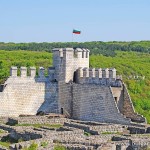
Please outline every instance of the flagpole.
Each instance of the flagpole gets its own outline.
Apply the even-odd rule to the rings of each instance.
[[[72,42],[74,42],[73,36],[74,32],[73,34],[74,27],[72,30]]]
[[[73,40],[74,42],[73,35],[73,29],[72,32],[72,49],[73,47]]]
[[[73,31],[72,33],[72,43],[73,41]]]

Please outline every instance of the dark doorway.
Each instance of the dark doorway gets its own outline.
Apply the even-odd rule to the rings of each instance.
[[[63,116],[64,111],[63,113],[63,108],[61,108],[61,113]]]
[[[76,83],[77,83],[77,72],[75,70],[73,77],[73,82]]]
[[[116,104],[117,102],[117,97],[114,97]]]

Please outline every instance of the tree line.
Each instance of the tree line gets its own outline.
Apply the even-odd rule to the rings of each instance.
[[[122,42],[116,41],[106,42],[98,41],[94,41],[92,42],[56,42],[50,43],[46,42],[40,43],[33,43],[35,42],[29,43],[11,43],[13,42],[8,43],[0,42],[0,50],[24,50],[37,51],[41,51],[52,52],[52,49],[57,48],[73,47],[74,48],[78,47],[81,48],[86,48],[90,50],[91,51],[90,54],[96,54],[94,55],[101,54],[105,56],[114,56],[116,55],[115,51],[117,50],[126,51],[133,51],[146,53],[150,53],[150,41],[140,41]]]

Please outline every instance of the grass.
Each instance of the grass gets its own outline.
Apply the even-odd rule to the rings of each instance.
[[[113,134],[122,135],[122,133],[120,132],[103,132],[100,134]]]
[[[45,148],[48,146],[48,142],[43,141],[42,143],[41,141],[41,145],[44,149]]]
[[[40,128],[44,126],[45,127],[53,128],[57,128],[57,129],[63,126],[64,125],[58,124],[17,124],[14,126],[32,126],[36,128]]]
[[[9,148],[9,145],[15,143],[19,142],[11,138],[7,135],[8,136],[3,136],[1,140],[0,141],[0,145],[5,146],[3,147]]]
[[[89,136],[92,134],[88,132],[84,132],[84,135]]]
[[[24,150],[38,150],[38,144],[34,143],[33,143],[27,148],[21,149]]]
[[[60,144],[58,144],[54,146],[54,150],[67,150],[66,147],[65,147],[62,145]]]
[[[0,134],[3,133],[5,133],[5,131],[1,129],[0,130]]]
[[[11,143],[9,142],[4,142],[0,141],[0,145],[5,146],[3,147],[9,148],[9,147]]]

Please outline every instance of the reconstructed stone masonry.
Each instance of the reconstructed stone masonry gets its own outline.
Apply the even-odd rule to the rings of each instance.
[[[8,116],[31,115],[35,115],[39,112],[50,113],[58,113],[63,114],[67,117],[81,120],[90,121],[96,121],[100,122],[128,124],[132,121],[139,122],[146,122],[145,118],[140,115],[135,113],[130,97],[124,84],[122,81],[121,76],[116,75],[116,68],[104,68],[106,69],[98,68],[89,68],[89,50],[85,49],[75,48],[77,49],[70,48],[58,49],[53,49],[53,66],[48,68],[48,76],[45,76],[44,71],[46,70],[40,66],[38,75],[36,75],[36,70],[33,66],[29,68],[30,76],[27,76],[27,67],[20,67],[21,76],[17,76],[17,67],[11,67],[10,76],[4,84],[4,85],[0,87],[0,116]]]
[[[0,103],[1,101],[0,110],[0,115],[3,116],[9,116],[30,115],[34,115],[39,111],[58,113],[58,102],[57,104],[58,96],[58,84],[55,82],[50,82],[50,81],[49,77],[45,77],[43,73],[43,68],[39,68],[39,76],[35,78],[36,69],[32,67],[30,69],[30,76],[27,76],[27,68],[25,67],[21,67],[21,76],[17,76],[17,68],[12,66],[11,71],[11,75],[7,80],[4,85],[3,92],[0,92]]]

